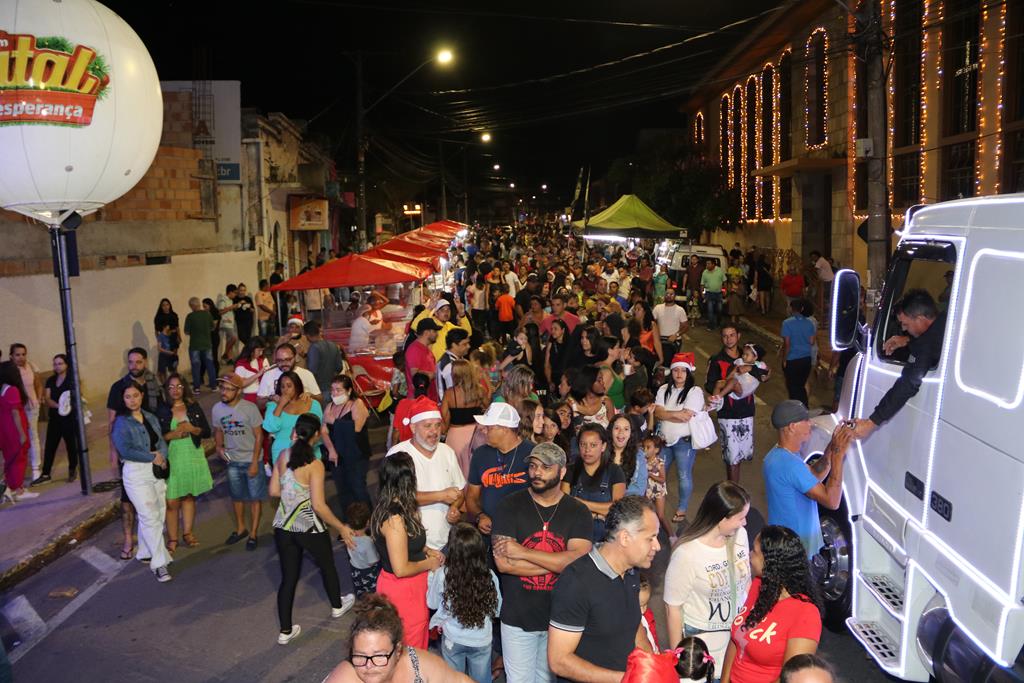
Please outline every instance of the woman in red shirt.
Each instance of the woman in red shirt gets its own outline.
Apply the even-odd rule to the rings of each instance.
[[[778,680],[785,662],[798,654],[815,654],[821,635],[821,601],[816,584],[812,579],[805,549],[795,532],[786,527],[770,525],[764,527],[756,539],[750,557],[751,571],[755,575],[745,604],[739,611],[733,622],[731,638],[723,666],[721,683],[771,683]]]

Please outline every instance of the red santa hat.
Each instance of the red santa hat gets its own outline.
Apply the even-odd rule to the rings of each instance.
[[[437,403],[422,395],[414,401],[409,417],[403,418],[403,423],[407,426],[421,421],[433,419],[442,419]]]
[[[691,372],[695,371],[695,355],[691,352],[682,352],[674,355],[671,362],[670,369],[674,369],[681,366]]]
[[[300,314],[291,314],[287,320],[286,327],[293,324],[297,324],[301,326],[305,324]]]

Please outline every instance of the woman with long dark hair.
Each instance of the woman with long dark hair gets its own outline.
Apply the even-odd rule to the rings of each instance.
[[[660,339],[660,332],[651,307],[646,301],[638,301],[631,309],[633,320],[639,320],[639,328],[636,332],[640,345],[655,354],[660,362],[664,363],[664,355]],[[629,333],[633,334],[632,326]]]
[[[28,400],[28,395],[23,383],[21,373],[13,361],[8,360],[0,363],[0,446],[3,452],[6,489],[3,494],[3,499],[13,503],[20,498],[36,498],[39,494],[24,489],[25,472],[28,465],[29,439],[29,425],[25,406]]]
[[[394,604],[401,618],[405,633],[405,645],[426,649],[428,641],[428,612],[426,602],[429,572],[439,568],[443,563],[443,555],[426,546],[426,531],[422,522],[416,497],[417,490],[415,468],[412,457],[402,451],[383,459],[379,469],[379,495],[370,520],[369,530],[381,561],[381,569],[377,583],[377,592],[388,597]]]
[[[329,459],[335,466],[331,476],[337,488],[340,510],[345,511],[351,503],[360,502],[369,505],[371,501],[366,482],[369,461],[372,455],[367,426],[369,411],[352,379],[346,375],[338,375],[332,379],[330,386],[330,401],[323,413],[322,438],[328,452]]]
[[[619,414],[612,419],[609,425],[608,431],[610,439],[609,447],[611,456],[611,461],[621,467],[625,476],[627,484],[625,495],[635,495],[642,496],[646,494],[648,475],[646,459],[640,447],[639,439],[640,435],[633,430],[633,423],[627,415]]]
[[[614,406],[611,400],[607,397],[604,379],[598,368],[594,366],[581,367],[573,381],[568,403],[584,425],[593,423],[605,428],[609,425],[611,416],[615,414]]]
[[[545,370],[545,359],[538,324],[531,322],[524,325],[522,329],[526,334],[527,347],[530,349],[529,356],[529,365],[534,372],[534,379],[535,389],[540,393],[546,393],[548,385]]]
[[[735,620],[722,671],[722,683],[769,683],[778,680],[785,663],[793,656],[816,653],[821,633],[821,599],[817,585],[811,575],[806,550],[797,534],[787,527],[770,525],[763,528],[755,541],[750,557],[751,570],[754,576],[745,605],[740,614],[746,615],[743,620]],[[751,635],[764,624],[771,624],[773,635],[772,639],[756,638]]]
[[[440,628],[443,635],[440,649],[444,660],[455,671],[465,673],[478,683],[491,682],[492,620],[500,613],[501,601],[498,579],[489,566],[490,546],[476,527],[461,521],[450,529],[447,547],[447,555],[444,565],[430,576],[426,606],[436,611],[430,621],[430,628]]]
[[[219,375],[219,367],[221,357],[219,353],[220,341],[220,328],[221,314],[212,298],[203,298],[202,303],[203,307],[208,311],[213,319],[213,327],[211,331],[211,337],[213,361],[216,375]]]
[[[584,424],[579,433],[579,457],[571,466],[561,486],[564,493],[572,496],[584,504],[592,514],[594,522],[592,540],[596,543],[605,541],[605,518],[613,503],[625,496],[626,478],[621,468],[611,461],[608,448],[608,439],[606,430],[598,424]]]
[[[48,415],[42,471],[40,476],[33,484],[50,481],[52,469],[58,446],[63,440],[68,458],[68,482],[75,480],[79,456],[77,426],[72,390],[73,381],[68,358],[65,354],[61,353],[54,356],[53,361],[54,374],[46,381],[44,391],[44,402],[48,409]]]
[[[314,414],[318,419],[322,419],[323,413],[320,403],[305,392],[301,378],[293,370],[281,374],[276,383],[275,393],[280,400],[267,402],[262,428],[273,441],[271,447],[271,462],[275,464],[281,452],[290,446],[292,430],[299,416],[308,413]],[[320,450],[315,449],[316,457],[320,458]]]
[[[669,642],[677,642],[685,636],[699,636],[708,646],[716,662],[722,663],[729,642],[731,626],[736,606],[744,603],[750,584],[750,565],[747,534],[744,527],[750,507],[750,495],[736,483],[723,481],[712,486],[707,492],[693,521],[684,532],[673,549],[665,576],[664,595]]]
[[[250,338],[243,348],[241,353],[235,362],[234,373],[243,379],[243,398],[257,404],[257,394],[261,378],[272,366],[266,355],[268,344],[265,338],[260,336],[255,336]]]
[[[312,556],[320,571],[324,587],[332,608],[331,618],[340,618],[351,608],[355,601],[350,569],[345,559],[340,581],[335,563],[328,526],[339,532],[349,550],[356,548],[352,530],[335,516],[326,503],[324,489],[325,469],[315,454],[313,444],[319,439],[320,418],[309,413],[299,416],[294,427],[294,442],[284,450],[274,468],[269,486],[270,495],[281,499],[273,521],[274,537],[282,573],[277,599],[280,630],[277,642],[283,646],[299,635],[302,627],[292,623],[292,609],[297,585],[300,578],[304,551]]]
[[[622,372],[622,357],[624,349],[621,340],[617,337],[610,336],[602,338],[606,349],[606,359],[598,364],[606,389],[607,396],[612,402],[614,408],[617,412],[623,410],[626,405],[624,390],[624,376]]]
[[[568,351],[570,347],[569,333],[567,324],[562,319],[556,319],[551,322],[549,340],[544,353],[544,369],[549,391],[553,391],[558,387],[568,362]]]
[[[452,362],[452,388],[445,392],[441,407],[442,420],[446,428],[446,443],[454,450],[464,476],[468,476],[469,466],[473,450],[485,442],[484,430],[479,430],[474,416],[483,414],[489,402],[489,397],[472,363],[463,359],[458,359]]]
[[[696,384],[693,374],[695,367],[695,358],[691,352],[676,354],[671,363],[671,380],[658,389],[655,400],[655,419],[659,422],[658,429],[666,444],[661,452],[666,476],[672,464],[676,462],[679,487],[679,498],[677,510],[671,521],[676,524],[684,523],[692,489],[692,471],[696,453],[692,446],[689,422],[696,413],[704,409],[705,399],[702,388]]]

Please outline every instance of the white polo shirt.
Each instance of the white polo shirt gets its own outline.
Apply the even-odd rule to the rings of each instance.
[[[274,367],[266,372],[261,378],[257,395],[260,398],[268,398],[276,394],[275,388],[277,381],[283,373],[280,368]],[[303,391],[315,395],[323,395],[313,374],[306,368],[296,366],[292,369],[299,377],[303,385]]]

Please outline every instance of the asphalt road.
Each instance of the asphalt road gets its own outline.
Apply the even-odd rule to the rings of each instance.
[[[302,626],[302,635],[286,647],[277,645],[276,591],[280,573],[270,531],[271,510],[266,509],[258,550],[247,552],[243,543],[228,547],[222,543],[233,528],[226,485],[220,475],[214,490],[199,501],[196,534],[202,545],[196,549],[179,548],[172,566],[173,582],[159,585],[145,565],[117,560],[120,544],[120,524],[111,524],[75,550],[0,597],[0,633],[14,665],[15,682],[174,681],[181,683],[223,681],[320,681],[347,653],[347,627],[351,616],[332,621],[316,567],[307,561],[295,602],[294,621]],[[780,373],[759,388],[755,436],[757,457],[743,468],[742,483],[750,490],[755,510],[766,509],[760,470],[764,455],[776,440],[768,422],[771,405],[786,397]],[[850,635],[825,633],[819,652],[832,661],[845,681],[871,682],[888,680]],[[691,517],[707,487],[725,476],[717,449],[699,453],[694,473],[695,490],[690,509]],[[721,345],[716,334],[695,328],[685,348],[697,352],[700,379],[708,356]],[[657,557],[651,571],[655,592],[652,603],[659,622],[663,622],[661,583],[669,555],[665,549]],[[830,396],[827,378],[815,385],[814,405],[824,405]],[[372,439],[379,457],[383,447],[383,429],[375,428]],[[747,332],[744,338],[764,344],[773,360],[776,346]],[[668,505],[674,505],[676,492],[673,484]]]

